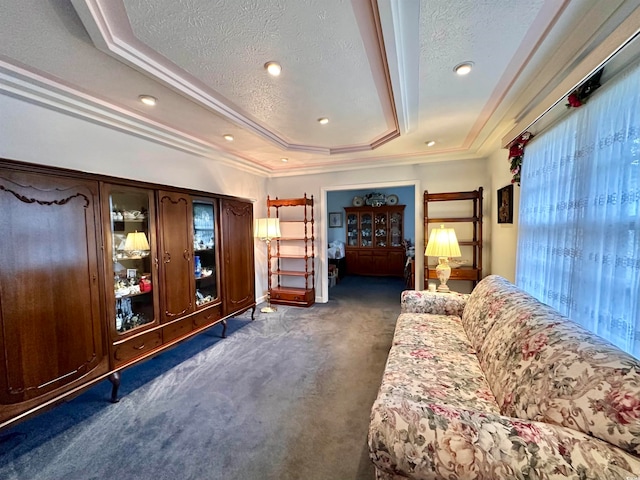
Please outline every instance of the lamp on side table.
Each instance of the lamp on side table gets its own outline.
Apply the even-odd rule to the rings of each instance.
[[[447,260],[452,257],[461,257],[461,253],[454,228],[444,228],[444,224],[441,227],[432,229],[425,252],[425,256],[435,256],[439,258],[436,270],[437,277],[440,281],[437,291],[443,293],[450,293],[447,283],[451,273],[451,268]]]

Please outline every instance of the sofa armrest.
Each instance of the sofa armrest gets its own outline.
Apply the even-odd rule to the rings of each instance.
[[[455,315],[461,317],[470,294],[451,293],[445,294],[426,291],[406,290],[401,293],[401,313],[422,313],[446,315]]]
[[[402,396],[384,395],[373,405],[369,434],[370,456],[378,471],[412,479],[463,479],[564,478],[577,480],[583,478],[617,479],[636,478],[640,473],[640,460],[615,446],[577,431],[559,426],[507,417],[494,413],[460,409],[441,404],[416,402]]]

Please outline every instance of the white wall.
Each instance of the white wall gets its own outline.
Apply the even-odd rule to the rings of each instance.
[[[200,157],[113,129],[102,126],[8,96],[0,94],[0,158],[22,161],[174,186],[259,200],[254,206],[254,217],[260,204],[264,207],[266,200],[266,178],[248,173],[206,158]],[[266,276],[266,259],[257,258],[264,249],[264,243],[256,241],[256,293],[259,300],[263,294]]]
[[[171,148],[151,141],[14,98],[0,94],[0,157],[39,164],[55,166],[131,179],[151,182],[249,198],[266,198],[266,180],[259,176],[250,174],[212,160]]]
[[[378,168],[332,173],[273,178],[269,180],[268,187],[270,195],[282,198],[297,197],[305,193],[313,195],[315,200],[316,234],[318,245],[325,245],[328,237],[326,201],[326,191],[405,185],[414,184],[416,190],[414,223],[416,239],[416,252],[424,242],[424,216],[422,200],[424,189],[433,193],[453,191],[467,191],[474,190],[481,186],[485,187],[484,215],[488,215],[491,203],[487,197],[490,192],[490,173],[485,159],[448,162],[436,162],[414,165]],[[318,249],[320,255],[316,293],[317,301],[328,301],[326,249]],[[490,250],[491,228],[485,220],[484,231],[484,247],[483,263],[488,267],[490,263]],[[423,259],[417,254],[416,263],[416,271],[421,271]],[[422,288],[422,275],[417,275],[416,288]],[[484,275],[491,273],[485,268]],[[405,218],[406,223],[412,219]],[[464,286],[458,289],[463,292]],[[455,289],[459,287],[452,284]]]
[[[39,164],[55,166],[119,177],[255,199],[254,214],[256,218],[266,216],[266,196],[285,198],[301,196],[305,192],[316,199],[317,237],[318,245],[327,244],[327,212],[325,204],[328,191],[364,188],[413,186],[415,190],[415,212],[413,218],[417,251],[424,241],[423,209],[422,198],[423,191],[437,192],[473,190],[481,186],[485,187],[484,213],[491,222],[485,220],[484,230],[485,254],[483,258],[486,274],[494,271],[511,278],[514,263],[508,264],[504,251],[515,251],[515,242],[509,237],[503,238],[509,227],[498,226],[500,247],[496,248],[492,245],[492,228],[496,223],[494,216],[489,214],[495,190],[510,180],[505,150],[501,150],[489,160],[467,160],[452,162],[433,162],[423,164],[267,179],[258,175],[254,175],[210,159],[187,153],[117,130],[86,121],[0,93],[0,157]],[[262,242],[256,241],[256,292],[260,302],[266,289],[266,247]],[[325,249],[320,249],[318,280],[318,301],[327,301],[328,297]],[[418,272],[422,267],[422,259],[417,258]],[[421,274],[417,286],[421,287]]]
[[[513,224],[497,224],[497,208],[491,208],[491,216],[486,218],[485,225],[490,221],[492,233],[490,245],[491,255],[490,273],[500,275],[515,283],[515,272],[519,210],[520,186],[514,185]],[[511,183],[510,163],[508,159],[508,150],[500,148],[496,144],[496,150],[489,156],[488,163],[491,174],[490,193],[492,204],[497,203],[497,190]]]

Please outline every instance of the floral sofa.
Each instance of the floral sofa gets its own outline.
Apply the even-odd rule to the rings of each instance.
[[[493,275],[483,279],[470,295],[404,291],[401,300],[402,307],[378,396],[372,407],[368,443],[378,479],[541,479],[640,479],[640,362],[522,291],[501,277]]]

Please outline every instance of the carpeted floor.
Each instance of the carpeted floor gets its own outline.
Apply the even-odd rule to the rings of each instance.
[[[366,440],[370,408],[376,396],[400,307],[399,295],[404,288],[403,280],[346,276],[330,293],[330,302],[308,308],[279,307],[277,314],[257,314],[253,323],[248,313],[230,321],[227,339],[219,339],[220,325],[146,362],[123,371],[120,403],[109,404],[110,384],[105,381],[75,399],[8,430],[0,432],[0,478],[37,480],[140,479],[337,480],[374,479],[373,469],[368,458]]]

